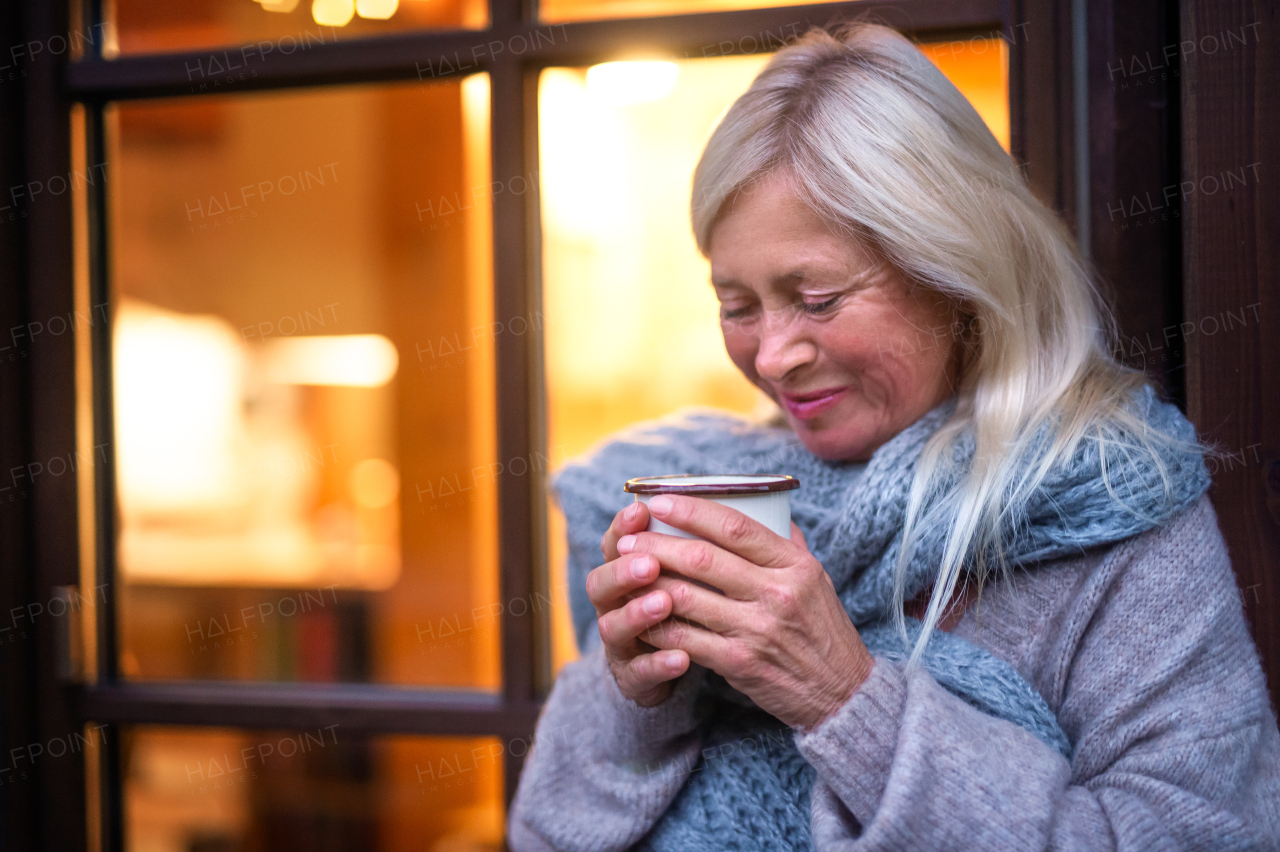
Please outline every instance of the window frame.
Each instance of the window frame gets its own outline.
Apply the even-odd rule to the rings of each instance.
[[[537,82],[539,70],[554,65],[578,66],[647,50],[679,56],[701,57],[705,47],[784,27],[822,26],[857,16],[885,22],[924,42],[1002,34],[1009,43],[1011,144],[1038,194],[1073,220],[1070,91],[1069,5],[1061,0],[883,0],[553,24],[539,23],[535,0],[489,0],[489,27],[479,30],[425,31],[346,41],[259,63],[258,76],[230,89],[191,92],[188,68],[212,51],[101,58],[101,39],[84,58],[34,67],[26,102],[4,107],[21,116],[27,149],[26,175],[70,171],[71,108],[83,104],[87,163],[105,161],[104,110],[110,101],[425,79],[421,71],[483,43],[553,29],[564,35],[549,45],[544,37],[522,55],[481,56],[465,73],[487,72],[491,83],[491,174],[525,174],[537,167]],[[20,708],[39,719],[16,726],[37,732],[72,729],[83,724],[156,724],[257,728],[306,728],[337,723],[357,734],[392,734],[530,736],[551,680],[548,622],[504,612],[501,622],[501,691],[497,694],[365,684],[126,682],[119,677],[116,649],[114,470],[106,464],[94,476],[95,585],[105,584],[106,601],[97,620],[97,679],[68,687],[54,673],[58,637],[46,623],[22,674],[36,686]],[[41,773],[38,798],[60,806],[20,819],[49,848],[86,849],[91,829],[105,850],[124,849],[123,798],[117,737],[110,737],[93,779],[76,760]],[[494,339],[498,458],[546,453],[541,341],[534,335],[502,335]],[[506,193],[493,198],[494,316],[526,315],[542,300],[538,195]],[[504,600],[547,590],[545,481],[535,476],[498,483],[499,589]],[[26,513],[28,560],[6,599],[38,599],[19,590],[80,584],[76,483],[67,480],[41,492]],[[73,306],[71,199],[65,197],[34,213],[26,232],[26,268],[9,274],[22,281],[26,299],[17,312],[26,317],[65,315]],[[20,424],[28,444],[27,458],[39,458],[46,447],[75,446],[75,351],[68,339],[32,357],[23,397],[33,403],[29,411],[3,419]],[[110,303],[107,182],[88,187],[90,304]],[[112,443],[111,341],[107,322],[92,328],[93,444]],[[65,0],[31,0],[21,13],[3,15],[25,34],[68,31]],[[511,800],[523,761],[505,750],[505,799]],[[86,26],[102,22],[102,0],[83,0]]]

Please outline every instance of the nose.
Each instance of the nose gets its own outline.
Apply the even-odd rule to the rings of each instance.
[[[796,369],[811,363],[816,359],[817,351],[816,345],[803,331],[804,323],[794,322],[790,316],[766,317],[761,332],[755,362],[756,372],[761,378],[774,383],[780,382]]]

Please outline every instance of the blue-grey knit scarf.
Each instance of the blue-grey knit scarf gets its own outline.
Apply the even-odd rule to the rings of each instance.
[[[554,479],[554,489],[568,522],[571,608],[581,646],[594,635],[595,612],[585,594],[585,575],[600,562],[599,541],[616,513],[633,499],[620,488],[631,477],[672,473],[789,473],[802,482],[792,494],[792,514],[810,549],[831,576],[842,602],[871,654],[900,661],[911,651],[889,622],[908,493],[922,448],[955,409],[952,397],[877,449],[867,463],[831,463],[811,455],[791,431],[760,426],[725,414],[698,413],[637,428],[604,445],[584,461],[566,466]],[[815,774],[795,747],[790,730],[708,672],[703,699],[715,705],[703,734],[703,755],[663,818],[639,845],[644,850],[810,850],[809,797]],[[1194,449],[1161,451],[1170,490],[1151,459],[1128,443],[1085,438],[1069,462],[1054,469],[1002,528],[1003,556],[1011,566],[1026,566],[1128,538],[1167,521],[1207,490],[1209,478],[1200,453]],[[1019,724],[1068,757],[1072,748],[1043,698],[1008,663],[949,633],[935,632],[922,658],[923,667],[944,687],[983,712]],[[904,597],[910,600],[934,582],[945,539],[944,523],[922,537],[908,564]],[[1133,396],[1134,409],[1158,432],[1194,443],[1195,429],[1173,405],[1158,400],[1149,384]],[[925,505],[929,512],[947,512],[949,488],[973,456],[973,439],[966,435],[954,444],[952,474],[937,477]],[[1045,444],[1033,442],[1024,462],[1032,465]],[[919,622],[908,618],[910,642],[918,635]]]

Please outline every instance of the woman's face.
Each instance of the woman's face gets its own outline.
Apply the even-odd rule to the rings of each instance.
[[[833,231],[792,191],[785,175],[774,174],[739,194],[713,228],[710,246],[712,282],[721,304],[722,329],[728,353],[738,368],[784,410],[793,430],[812,453],[827,460],[865,460],[880,446],[950,395],[958,375],[957,313],[941,294],[908,284],[895,269]]]

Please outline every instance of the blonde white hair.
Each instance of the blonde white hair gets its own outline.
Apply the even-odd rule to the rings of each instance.
[[[1063,222],[1031,193],[1020,170],[963,95],[909,40],[888,27],[854,23],[834,35],[817,29],[778,52],[714,130],[694,174],[691,207],[693,227],[700,250],[707,255],[717,218],[738,192],[769,175],[785,173],[798,193],[823,219],[895,266],[908,282],[943,293],[980,334],[967,335],[955,413],[924,448],[910,492],[896,592],[896,618],[902,634],[903,575],[913,547],[931,524],[947,524],[945,553],[910,663],[918,660],[970,562],[979,590],[992,568],[1006,569],[999,529],[1059,462],[1067,461],[1083,438],[1118,442],[1150,453],[1169,486],[1153,442],[1167,440],[1125,407],[1131,395],[1147,378],[1113,358],[1114,320]],[[977,440],[973,462],[959,477],[943,519],[923,511],[929,484],[950,463],[947,448],[966,430]],[[1047,452],[1029,470],[1017,460],[1046,422],[1054,438]]]

